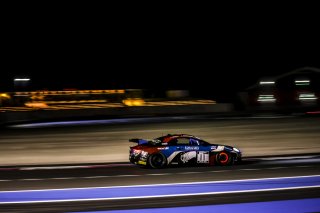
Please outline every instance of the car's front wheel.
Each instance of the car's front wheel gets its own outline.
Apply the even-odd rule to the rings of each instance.
[[[218,165],[224,166],[228,165],[232,165],[234,161],[234,159],[232,155],[232,154],[222,151],[224,152],[218,152],[220,153],[216,154],[216,161]]]
[[[157,153],[150,155],[148,159],[148,165],[153,168],[157,168],[157,169],[165,167],[167,164],[167,160],[165,156],[161,153]]]

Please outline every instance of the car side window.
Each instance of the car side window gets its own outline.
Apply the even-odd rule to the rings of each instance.
[[[189,139],[187,138],[177,138],[177,145],[189,145]]]
[[[174,146],[178,145],[177,144],[177,139],[175,138],[171,140],[170,139],[169,145]]]

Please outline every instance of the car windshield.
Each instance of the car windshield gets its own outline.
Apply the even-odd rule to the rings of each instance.
[[[153,141],[161,143],[163,142],[164,138],[168,137],[166,136],[162,136],[157,138],[156,138],[151,141]]]
[[[190,138],[190,141],[194,141],[193,145],[194,144],[195,145],[199,145],[206,146],[210,145],[210,143],[203,140],[197,137],[193,138]],[[159,145],[160,143],[164,143],[165,138],[169,137],[167,136],[163,136],[156,138],[148,142],[151,144],[155,145]],[[172,140],[169,142],[171,143],[174,141]]]

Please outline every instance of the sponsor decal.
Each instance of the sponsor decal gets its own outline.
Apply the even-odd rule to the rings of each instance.
[[[209,163],[209,152],[205,151],[201,151],[197,152],[197,163]]]
[[[217,146],[211,146],[211,150],[217,149]]]
[[[199,150],[199,147],[197,146],[185,146],[185,150]]]
[[[196,152],[194,151],[189,151],[191,152],[187,152],[181,155],[181,158],[180,158],[183,163],[185,163],[189,161],[191,159],[195,158],[196,156]]]
[[[168,147],[159,147],[156,149],[161,150],[168,150],[170,148]]]
[[[174,152],[167,158],[168,164],[172,161],[175,157],[176,156],[183,151],[177,151],[175,152]]]
[[[216,151],[223,151],[224,150],[224,146],[220,145],[216,148],[215,152]]]

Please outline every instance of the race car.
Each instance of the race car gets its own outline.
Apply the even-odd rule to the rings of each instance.
[[[211,144],[195,136],[187,134],[170,134],[159,137],[152,140],[148,140],[135,138],[128,140],[138,144],[130,147],[129,154],[129,159],[131,163],[154,168],[163,168],[171,164],[184,165],[219,165],[221,166],[232,165],[237,162],[240,162],[242,155],[240,150],[231,146],[215,144]]]

